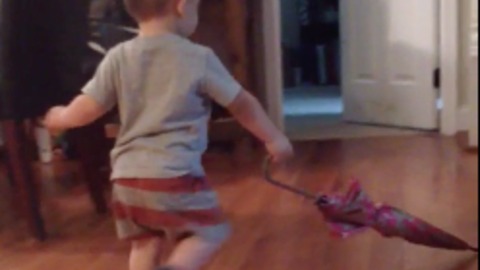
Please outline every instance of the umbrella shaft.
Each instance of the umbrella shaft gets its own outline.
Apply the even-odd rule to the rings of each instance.
[[[328,199],[327,198],[323,196],[319,196],[298,188],[285,184],[272,178],[270,172],[269,168],[270,166],[271,160],[267,158],[264,162],[263,167],[264,173],[264,177],[267,182],[273,185],[290,192],[301,196],[309,200],[315,201],[318,204],[324,204],[328,203]]]
[[[291,192],[301,196],[307,199],[312,200],[317,200],[318,198],[319,197],[303,190],[290,186],[287,185],[279,182],[273,181],[272,180],[267,178],[268,182],[274,185],[283,189]]]

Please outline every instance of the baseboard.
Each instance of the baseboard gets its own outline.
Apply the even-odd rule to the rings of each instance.
[[[463,105],[458,109],[457,114],[457,122],[456,120],[457,126],[457,132],[468,131],[469,129],[470,110],[469,110],[468,106],[464,105]]]
[[[468,131],[459,131],[455,136],[456,141],[459,147],[465,151],[469,153],[478,153],[478,147],[473,147],[469,145],[469,136]]]

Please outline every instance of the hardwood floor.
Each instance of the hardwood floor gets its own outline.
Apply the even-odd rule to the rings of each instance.
[[[372,231],[344,240],[331,238],[320,215],[314,207],[296,197],[261,182],[259,165],[261,153],[251,158],[250,163],[234,167],[227,156],[220,154],[209,156],[205,160],[212,180],[220,194],[224,206],[234,226],[234,234],[223,250],[211,263],[207,270],[433,270],[472,270],[478,268],[478,258],[476,254],[437,250],[410,245],[400,240],[385,239]],[[478,244],[478,154],[466,153],[458,149],[454,139],[431,136],[409,136],[395,138],[357,139],[353,140],[303,143],[297,144],[297,157],[288,169],[284,169],[275,174],[278,178],[314,191],[331,192],[340,190],[345,187],[351,177],[358,177],[372,198],[377,201],[392,204],[421,217],[449,231],[474,244]],[[115,240],[113,226],[109,217],[97,216],[78,180],[61,172],[55,173],[65,177],[40,177],[43,191],[42,206],[51,237],[46,243],[38,244],[25,236],[24,225],[12,211],[10,187],[0,171],[0,270],[27,270],[60,269],[83,270],[126,269],[128,246]]]

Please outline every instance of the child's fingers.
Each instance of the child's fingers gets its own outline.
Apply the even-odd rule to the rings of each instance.
[[[40,127],[46,127],[46,118],[44,117],[38,117],[35,122],[36,125]]]
[[[55,137],[59,136],[65,131],[58,129],[49,129],[50,134]]]
[[[277,164],[278,165],[282,165],[287,159],[286,160],[285,156],[281,155],[274,155],[272,159],[273,163]]]
[[[273,158],[274,162],[279,163],[283,163],[291,159],[293,155],[293,152],[289,151],[281,151],[283,152],[276,153]]]

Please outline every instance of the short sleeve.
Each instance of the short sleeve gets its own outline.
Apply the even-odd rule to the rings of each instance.
[[[242,87],[233,77],[221,62],[219,58],[213,53],[210,49],[207,54],[203,85],[203,92],[212,99],[220,105],[225,107],[231,104],[237,96],[241,91]]]
[[[101,62],[96,71],[94,77],[82,88],[82,93],[89,96],[95,100],[102,107],[107,110],[111,110],[115,105],[117,101],[115,83],[116,62],[114,58],[114,53],[110,50]]]

